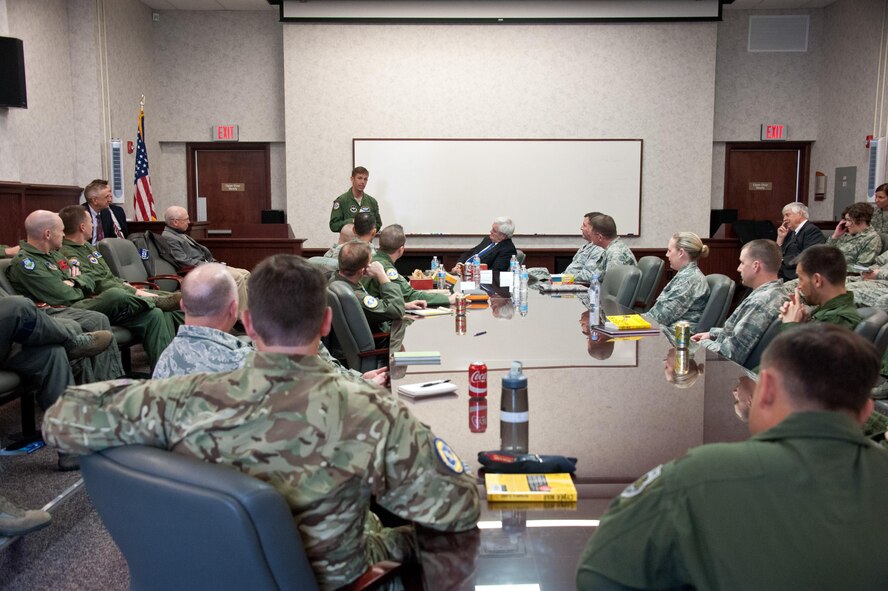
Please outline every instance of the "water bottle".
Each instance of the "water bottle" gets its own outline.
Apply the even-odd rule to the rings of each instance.
[[[431,269],[433,276],[437,276],[438,265],[439,265],[437,256],[433,256],[432,262],[431,265]]]
[[[519,273],[519,294],[518,301],[519,313],[521,317],[526,317],[528,310],[528,289],[529,275],[526,266],[521,265]]]
[[[528,453],[529,423],[528,388],[528,381],[522,370],[522,364],[518,361],[513,361],[509,373],[502,378],[500,423],[501,433],[501,450],[522,453]]]
[[[481,264],[479,255],[476,254],[473,258],[473,267],[472,280],[475,284],[476,289],[480,287]]]
[[[589,324],[593,326],[600,326],[601,322],[600,315],[600,288],[598,276],[598,273],[594,273],[590,282],[588,291],[589,307]]]
[[[436,270],[436,289],[446,289],[446,275],[445,270],[443,264],[439,264]]]

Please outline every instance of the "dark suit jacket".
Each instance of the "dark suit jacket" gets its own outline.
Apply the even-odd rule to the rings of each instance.
[[[111,204],[109,208],[102,210],[99,214],[102,224],[103,231],[105,237],[116,237],[112,219],[112,215],[116,217],[124,238],[128,235],[128,230],[125,211],[119,206],[115,204]],[[84,202],[83,207],[89,211],[89,204]]]
[[[510,261],[512,256],[517,254],[516,249],[511,239],[505,239],[497,244],[487,252],[483,254],[480,258],[482,264],[487,264],[488,269],[495,271],[495,279],[498,275],[498,272],[509,270]],[[463,263],[470,257],[478,253],[489,245],[492,241],[488,236],[479,244],[470,251],[463,253],[457,262]]]
[[[804,224],[799,232],[790,232],[786,237],[781,248],[783,253],[783,261],[779,275],[785,280],[797,279],[796,266],[796,259],[805,249],[818,244],[822,244],[826,242],[826,238],[821,230],[809,221]]]

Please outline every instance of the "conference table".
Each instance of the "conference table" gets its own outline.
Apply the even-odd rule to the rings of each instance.
[[[576,504],[489,503],[483,499],[479,530],[466,534],[445,535],[418,532],[424,589],[512,590],[572,590],[578,557],[612,498],[653,467],[682,455],[690,448],[709,442],[739,441],[748,438],[747,425],[740,419],[754,383],[744,368],[701,347],[690,351],[687,373],[675,374],[672,341],[664,334],[614,340],[588,329],[588,315],[580,299],[571,294],[547,295],[530,290],[525,314],[504,294],[493,293],[488,308],[467,310],[465,334],[458,334],[455,315],[416,319],[405,329],[405,351],[441,351],[441,365],[392,365],[392,390],[396,396],[398,386],[448,379],[458,388],[456,394],[419,400],[402,398],[414,414],[450,445],[476,476],[479,470],[478,451],[500,449],[500,384],[513,360],[521,361],[528,380],[530,453],[577,457],[575,480],[579,499]],[[472,432],[469,422],[468,365],[477,361],[488,365],[487,427],[484,432]],[[602,307],[607,314],[627,312],[616,303],[605,300]]]

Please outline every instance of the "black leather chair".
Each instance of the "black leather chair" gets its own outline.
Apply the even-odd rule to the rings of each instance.
[[[331,345],[331,351],[335,354],[341,353],[342,361],[350,368],[363,373],[388,365],[389,348],[378,346],[378,342],[387,341],[389,335],[381,333],[377,334],[372,333],[362,308],[351,287],[341,281],[333,281],[327,287],[328,303],[332,310],[332,324],[334,341]]]
[[[752,350],[743,365],[749,370],[753,370],[759,366],[761,362],[761,358],[764,351],[770,342],[779,335],[782,324],[779,316],[776,316],[764,333],[762,337]]]
[[[635,300],[639,283],[642,273],[636,266],[624,265],[620,265],[609,268],[601,285],[601,297],[613,300],[625,307],[631,307]]]
[[[888,345],[888,313],[878,308],[870,307],[862,307],[857,310],[861,317],[861,321],[855,329],[856,333],[862,336],[874,344],[880,355],[884,355],[885,350]]]
[[[211,589],[218,591],[253,589],[315,591],[318,586],[288,506],[283,497],[270,485],[228,466],[212,464],[172,452],[145,446],[133,445],[109,449],[81,458],[81,470],[92,502],[127,561],[130,572],[130,587],[133,591],[163,589]],[[389,579],[400,570],[400,564],[386,561],[374,565],[347,589],[355,590],[371,588]]]
[[[710,290],[710,294],[696,328],[696,332],[706,332],[715,327],[720,327],[724,324],[736,287],[735,282],[727,276],[719,274],[712,274],[705,277]]]

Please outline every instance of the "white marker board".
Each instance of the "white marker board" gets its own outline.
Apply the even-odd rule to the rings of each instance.
[[[500,216],[512,217],[518,235],[577,236],[584,213],[598,211],[612,215],[620,235],[638,235],[640,226],[642,158],[643,141],[639,139],[594,140],[378,139],[356,138],[353,142],[354,165],[368,168],[370,175],[366,192],[378,200],[384,225],[400,223],[408,234],[478,235],[487,233],[493,219]]]

